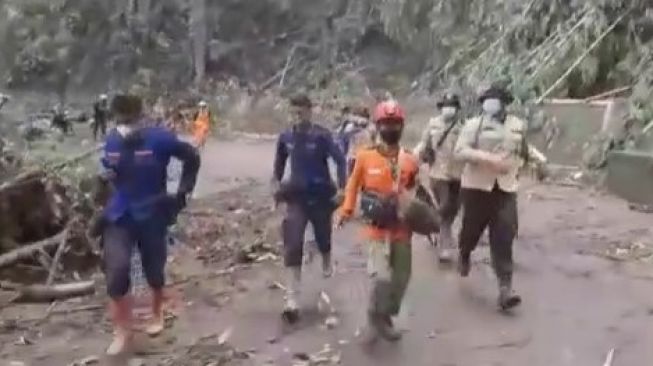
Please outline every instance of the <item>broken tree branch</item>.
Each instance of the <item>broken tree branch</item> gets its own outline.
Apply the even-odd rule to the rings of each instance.
[[[69,228],[65,228],[58,247],[56,252],[53,258],[46,282],[46,285],[50,286],[53,282],[58,269],[59,263],[67,245],[69,233]]]
[[[632,86],[624,86],[626,87],[622,87],[610,90],[587,98],[582,101],[587,102],[589,102],[602,99],[609,97],[613,97],[614,96],[631,90]]]
[[[17,292],[19,295],[14,302],[49,302],[66,299],[73,297],[77,297],[91,295],[95,292],[95,281],[85,281],[54,285],[49,286],[45,285],[30,285],[26,286],[8,282],[0,282],[0,288],[6,290]]]
[[[21,260],[30,258],[37,252],[54,246],[60,243],[67,234],[68,229],[64,229],[59,233],[52,237],[30,244],[21,247],[13,250],[0,256],[0,268],[10,266]]]
[[[282,88],[284,84],[287,72],[292,61],[292,59],[297,48],[297,45],[294,45],[289,53],[288,57],[287,57],[285,65],[282,72],[280,81],[279,82],[279,88]]]

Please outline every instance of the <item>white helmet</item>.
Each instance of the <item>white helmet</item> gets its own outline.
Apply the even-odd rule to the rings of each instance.
[[[101,94],[99,97],[99,99],[103,101],[108,99],[108,98],[107,94]]]
[[[203,100],[199,102],[198,105],[200,107],[206,107],[207,105],[207,103]]]

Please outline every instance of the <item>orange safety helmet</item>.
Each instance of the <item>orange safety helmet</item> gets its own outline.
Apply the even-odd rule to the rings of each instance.
[[[381,123],[396,123],[403,124],[405,120],[405,113],[402,107],[394,100],[390,100],[381,102],[375,107],[374,114],[374,122],[378,124]]]

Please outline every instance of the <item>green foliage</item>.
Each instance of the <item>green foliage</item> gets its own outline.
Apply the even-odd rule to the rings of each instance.
[[[519,97],[528,97],[541,94],[559,78],[618,17],[627,12],[625,19],[578,66],[558,89],[556,94],[582,97],[611,88],[631,84],[635,79],[634,66],[641,63],[643,55],[636,26],[646,15],[646,1],[602,0],[503,0],[384,0],[377,3],[386,32],[397,41],[419,49],[450,51],[448,61],[441,65],[432,65],[431,77],[440,85],[460,85],[470,87],[499,78],[509,78],[514,92]],[[417,41],[427,39],[427,43]]]

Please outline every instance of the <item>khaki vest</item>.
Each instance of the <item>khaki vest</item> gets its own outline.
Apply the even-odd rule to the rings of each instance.
[[[450,124],[444,120],[441,116],[437,117],[431,118],[419,144],[414,153],[418,155],[426,148],[427,143],[435,150],[436,156],[435,161],[430,170],[430,176],[436,179],[449,181],[452,180],[459,180],[463,170],[464,162],[456,158],[454,152],[455,146],[462,128],[463,124],[457,121],[438,148],[437,144],[450,127]]]
[[[520,168],[524,165],[524,157],[528,148],[525,143],[526,123],[515,116],[508,115],[504,124],[485,116],[472,118],[466,121],[462,129],[455,148],[455,155],[466,162],[461,179],[461,184],[463,188],[491,191],[496,182],[500,189],[506,192],[516,192],[518,188],[518,176]],[[512,166],[508,173],[500,175],[477,162],[479,150],[489,152],[502,154],[507,153]]]

